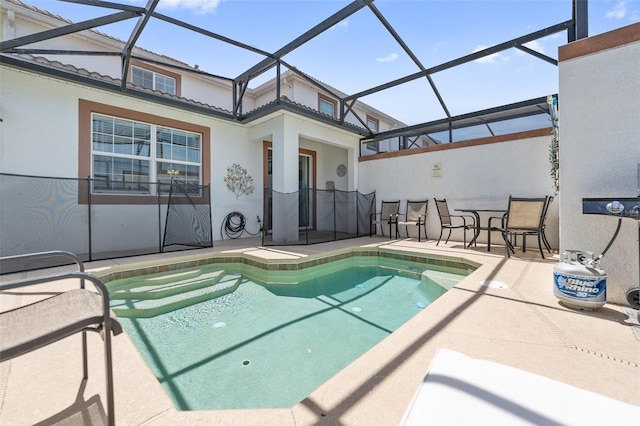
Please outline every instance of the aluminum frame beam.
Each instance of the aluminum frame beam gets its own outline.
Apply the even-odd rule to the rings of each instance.
[[[154,12],[152,17],[195,32],[200,34],[238,47],[267,57],[273,57],[271,53],[240,42],[199,27],[193,25],[156,12]]]
[[[572,20],[574,23],[574,31],[569,41],[570,42],[582,39],[588,37],[588,0],[573,0],[572,15]]]
[[[395,137],[407,136],[411,136],[444,131],[448,131],[506,120],[541,114],[548,111],[547,96],[487,109],[480,111],[469,113],[402,128],[378,133],[373,138],[364,138],[361,143],[379,141]]]
[[[426,74],[432,74],[485,57],[550,35],[569,29],[573,21],[569,20],[543,29],[499,44],[444,63],[425,70],[424,72],[418,72],[392,81],[346,97],[345,100],[362,97],[415,80],[422,77]]]
[[[270,58],[267,58],[247,70],[243,73],[237,76],[235,80],[249,80],[260,75],[275,66],[275,62],[282,57],[309,41],[366,6],[375,0],[356,0],[345,7],[284,46],[272,54]]]
[[[231,119],[231,115],[227,113],[202,106],[197,104],[185,102],[176,98],[158,95],[154,93],[144,91],[127,89],[124,92],[119,85],[91,77],[75,73],[70,73],[65,70],[51,67],[37,63],[26,62],[20,59],[4,55],[0,55],[0,64],[26,70],[72,82],[78,83],[116,93],[125,93],[126,95],[179,109],[196,112],[223,119]]]
[[[207,30],[154,11],[151,15],[155,18],[166,22],[227,43],[243,49],[269,57],[270,53]],[[141,14],[146,13],[146,9],[142,7],[97,0],[59,0],[66,2],[121,10],[133,11]]]
[[[522,45],[519,45],[514,47],[524,52],[534,56],[553,65],[557,66],[558,65],[558,61],[557,60],[550,57],[539,52]]]
[[[130,11],[136,12],[141,14],[145,12],[145,8],[143,7],[131,5],[116,3],[106,1],[96,0],[58,0],[64,2],[78,4],[101,7],[102,8],[108,8],[117,10]]]
[[[426,78],[447,116],[444,120],[404,128],[393,131],[394,135],[415,135],[420,128],[430,128],[439,123],[449,129],[464,127],[473,124],[461,124],[469,117],[478,117],[496,109],[482,111],[471,115],[452,117],[434,82],[431,78],[432,74],[511,48],[516,48],[556,66],[558,61],[523,45],[528,42],[565,30],[568,32],[568,41],[587,37],[587,0],[572,0],[573,8],[572,19],[430,68],[425,68],[387,20],[373,4],[374,0],[356,0],[273,53],[262,50],[156,12],[155,8],[160,0],[148,0],[146,8],[100,0],[61,0],[66,2],[119,10],[120,12],[9,40],[0,42],[0,52],[13,53],[81,55],[94,56],[121,56],[123,60],[122,85],[121,90],[127,92],[126,82],[130,59],[135,57],[131,53],[151,16],[164,21],[263,56],[263,60],[233,79],[214,75],[195,69],[182,67],[162,62],[139,58],[145,61],[189,72],[201,74],[231,82],[233,86],[234,107],[233,118],[242,121],[242,100],[251,79],[277,66],[284,65],[315,86],[340,100],[340,113],[339,124],[355,131],[354,125],[343,120],[350,111],[366,129],[366,123],[352,110],[357,99],[419,78]],[[419,68],[418,72],[354,94],[343,97],[282,60],[284,56],[365,7],[369,8],[395,40]],[[129,19],[140,17],[122,52],[77,51],[46,49],[19,49],[19,47]],[[391,137],[389,131],[373,135],[376,140]],[[291,109],[297,110],[296,103],[285,103]],[[502,110],[514,108],[513,104],[498,108]],[[534,114],[528,111],[525,115]]]
[[[131,54],[131,59],[135,59],[139,61],[170,68],[187,72],[193,73],[210,77],[229,82],[233,81],[231,78],[209,73],[201,70],[188,67],[181,66],[161,61],[154,60]]]
[[[121,52],[95,51],[65,50],[52,49],[8,49],[5,53],[21,54],[42,55],[69,55],[92,56],[121,56]]]
[[[159,1],[160,0],[149,0],[145,8],[145,11],[139,19],[132,32],[122,51],[121,85],[124,90],[126,88],[128,72],[132,51],[137,41],[149,20]]]
[[[133,18],[141,14],[131,11],[123,11],[112,14],[79,22],[56,28],[1,42],[0,43],[0,52],[26,45],[54,38],[74,33]]]
[[[424,75],[435,94],[441,106],[447,117],[451,117],[450,113],[441,95],[427,70],[390,24],[378,9],[373,4],[369,4],[370,9],[391,35],[418,67]]]

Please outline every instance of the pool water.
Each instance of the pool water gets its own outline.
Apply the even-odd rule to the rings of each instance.
[[[265,284],[237,273],[203,271],[200,275],[214,275],[217,285],[228,282],[226,294],[181,308],[146,318],[123,318],[119,320],[142,354],[148,364],[180,410],[271,408],[288,408],[299,402],[322,384],[410,319],[447,290],[422,275],[424,267],[404,267],[404,271],[374,266],[351,266],[294,284]],[[113,291],[113,309],[135,305],[135,299],[118,300],[118,291]],[[437,271],[438,278],[457,281],[463,276]],[[173,273],[178,282],[183,275]],[[109,283],[111,288],[119,288],[116,283]]]

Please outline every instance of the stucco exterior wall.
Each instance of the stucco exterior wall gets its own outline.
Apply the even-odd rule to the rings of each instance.
[[[582,199],[589,197],[635,197],[639,195],[638,169],[640,162],[640,23],[611,32],[564,46],[560,49],[559,79],[560,119],[560,201],[561,229],[560,249],[592,251],[596,255],[602,252],[612,237],[617,224],[617,218],[582,214]],[[639,286],[639,268],[640,256],[638,244],[639,232],[638,221],[623,218],[622,228],[616,240],[601,262],[601,266],[607,273],[607,301],[625,303],[627,289]]]
[[[275,90],[271,90],[267,91],[262,91],[256,95],[253,91],[251,96],[244,95],[243,103],[243,112],[245,113],[274,101],[275,99]],[[291,89],[287,86],[283,84],[281,86],[281,96],[285,96],[289,98],[289,99],[293,99],[291,93],[290,95]]]
[[[365,192],[376,190],[377,212],[382,200],[401,200],[401,212],[405,209],[406,200],[428,200],[427,234],[431,238],[437,238],[440,232],[440,223],[433,198],[446,198],[452,214],[462,214],[454,212],[455,208],[507,209],[509,195],[528,197],[553,195],[553,185],[549,172],[548,149],[552,137],[548,136],[522,139],[512,141],[457,147],[453,143],[450,149],[435,150],[412,155],[400,156],[385,159],[361,161],[359,167],[360,191]],[[553,202],[549,211],[547,235],[552,246],[558,247],[558,202]],[[463,241],[462,233],[454,230],[450,241]],[[432,171],[437,163],[441,168],[441,177],[434,177]],[[479,242],[486,242],[486,232],[482,231]],[[486,226],[486,216],[482,215],[482,226]],[[496,233],[495,237],[499,242],[500,236]]]
[[[0,149],[0,167],[3,172],[36,175],[77,178],[78,164],[78,128],[77,121],[78,109],[77,102],[81,91],[80,87],[30,73],[3,67],[0,69],[2,81],[2,102],[0,106],[2,115],[2,145]]]
[[[200,102],[230,111],[233,109],[233,98],[231,85],[226,82],[200,75],[180,71],[173,68],[132,59],[130,64],[177,78],[176,88],[178,96]],[[44,12],[41,13],[31,8],[11,3],[3,3],[3,7],[0,11],[0,29],[3,39],[12,39],[42,32],[69,23]],[[121,52],[125,42],[91,31],[86,31],[49,39],[28,45],[33,48],[44,48],[65,50]],[[118,56],[54,55],[41,54],[49,60],[98,73],[116,79],[121,79],[122,58]],[[318,110],[318,87],[311,85],[307,81],[288,73],[281,86],[281,94],[296,102],[315,110]],[[276,76],[274,71],[272,79],[254,90],[249,89],[243,96],[242,112],[246,113],[275,100],[276,91],[274,83]],[[134,46],[133,55],[185,67],[189,65]],[[380,130],[386,130],[394,126],[394,121],[379,111],[371,109],[370,113],[380,120]],[[352,113],[347,113],[346,121],[359,126],[363,126]],[[354,108],[364,121],[368,113],[359,104]],[[131,82],[131,71],[127,78]]]
[[[318,110],[318,95],[319,91],[318,87],[312,85],[296,76],[288,76],[281,85],[281,95],[286,96],[297,103],[304,105],[314,110]],[[391,121],[388,117],[378,111],[372,109],[368,112],[360,104],[356,104],[353,109],[358,114],[362,120],[366,122],[367,113],[379,120],[379,130],[382,131],[393,128],[396,123]],[[275,91],[271,90],[267,91],[259,90],[256,99],[256,105],[261,105],[273,100],[275,96]],[[354,115],[350,110],[345,117],[345,121],[362,127],[364,126]],[[327,93],[321,92],[328,97],[338,101]],[[341,108],[338,103],[336,108]]]
[[[211,79],[196,76],[185,72],[181,77],[181,96],[185,98],[200,101],[231,112],[233,108],[233,99],[231,85],[225,85],[215,82]],[[243,106],[246,111],[253,108],[253,100],[249,97],[245,97]]]
[[[87,178],[78,175],[79,123],[79,100],[82,99],[204,126],[210,128],[210,164],[212,223],[215,239],[220,239],[220,227],[226,215],[234,211],[241,211],[248,219],[248,228],[254,233],[259,227],[255,218],[262,215],[262,155],[262,141],[249,141],[247,128],[240,125],[189,112],[83,86],[33,73],[2,66],[0,72],[2,80],[0,114],[3,120],[0,126],[0,172],[27,175],[74,178]],[[227,167],[236,162],[248,170],[254,181],[255,190],[252,195],[238,197],[226,188],[224,181]],[[126,216],[128,225],[135,229],[138,222],[139,229],[147,228],[146,219],[152,214],[154,221],[157,216],[157,207],[152,213],[149,206],[119,206],[120,216]],[[140,239],[149,240],[145,245],[151,247],[157,246],[157,234],[154,229],[150,236],[144,237],[132,233],[130,228],[113,226],[107,240],[117,241],[119,245],[126,244],[127,239],[136,239],[136,246],[140,246]],[[2,238],[4,255],[16,254],[4,252],[12,248],[6,245],[15,238]],[[4,217],[5,223],[11,223],[10,218]],[[20,239],[19,244],[24,244],[26,237]],[[12,211],[16,216],[20,215],[20,211]],[[105,241],[105,248],[113,248]],[[20,253],[29,252],[21,249]]]
[[[353,134],[329,125],[305,118],[301,118],[291,113],[280,113],[290,117],[291,131],[298,135],[298,143],[300,148],[316,151],[317,155],[317,184],[319,189],[324,189],[327,180],[334,180],[338,189],[351,191],[357,189],[356,173],[359,144],[359,137]],[[274,133],[278,127],[278,123],[271,117],[248,124],[249,139],[255,141],[271,141]],[[336,175],[337,166],[343,161],[347,168],[347,173],[342,179]]]

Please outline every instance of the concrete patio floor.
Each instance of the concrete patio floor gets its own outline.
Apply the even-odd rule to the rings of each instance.
[[[117,425],[334,425],[399,425],[416,391],[423,381],[434,355],[441,348],[450,349],[477,359],[492,361],[551,379],[622,402],[640,407],[640,327],[630,308],[608,304],[593,312],[570,309],[559,303],[552,293],[552,271],[558,256],[542,261],[536,249],[507,258],[499,250],[488,253],[479,244],[476,249],[464,250],[459,243],[439,244],[409,239],[392,240],[367,237],[309,246],[261,248],[259,239],[217,241],[214,248],[88,263],[86,269],[99,275],[110,268],[201,257],[217,252],[236,251],[263,258],[297,258],[346,247],[374,245],[396,250],[463,257],[483,265],[401,327],[291,409],[198,411],[178,411],[148,367],[127,335],[123,333],[113,339],[116,421]],[[89,380],[84,384],[81,380],[80,334],[0,364],[0,425],[7,425],[99,425],[105,423],[104,361],[100,336],[89,333]],[[4,310],[48,295],[59,286],[38,287],[38,293],[0,292],[0,309]],[[506,288],[483,285],[486,280],[508,284]],[[493,424],[490,416],[477,419],[477,424]],[[27,277],[37,272],[29,272],[1,278]],[[640,424],[640,418],[629,418],[628,424]],[[500,377],[508,386],[522,386]],[[539,413],[544,415],[545,407],[539,406]]]

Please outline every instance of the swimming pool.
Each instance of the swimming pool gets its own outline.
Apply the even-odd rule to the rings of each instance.
[[[460,269],[428,270],[424,263],[369,256],[354,256],[295,271],[285,269],[271,274],[256,267],[235,263],[214,264],[109,282],[114,311],[120,316],[121,323],[179,409],[194,410],[243,408],[283,408],[292,406],[411,318],[467,274]],[[197,303],[191,303],[185,294],[195,290]],[[202,286],[207,279],[214,285]]]

